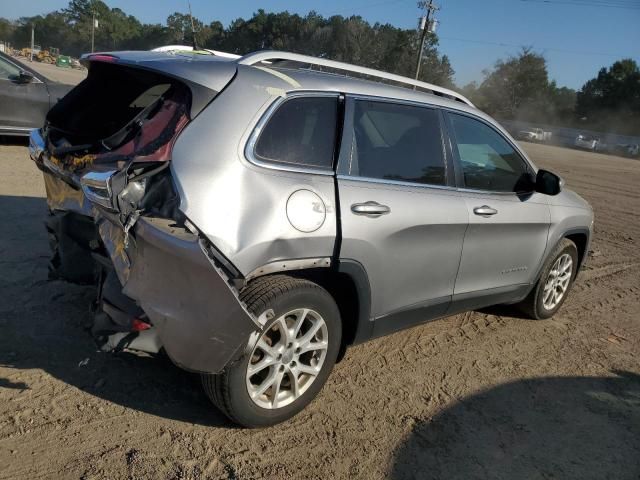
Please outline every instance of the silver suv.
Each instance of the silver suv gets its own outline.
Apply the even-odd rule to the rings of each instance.
[[[563,303],[587,252],[593,224],[592,208],[550,172],[537,169],[503,128],[460,95],[440,87],[365,68],[290,53],[263,51],[236,59],[185,52],[116,52],[84,56],[89,76],[49,112],[45,126],[31,134],[30,155],[44,174],[50,215],[47,225],[53,250],[51,276],[98,285],[98,310],[92,330],[104,350],[164,351],[180,368],[200,373],[206,394],[231,420],[248,427],[265,426],[288,419],[304,408],[317,394],[346,347],[436,318],[496,304],[515,304],[536,320],[551,317]]]

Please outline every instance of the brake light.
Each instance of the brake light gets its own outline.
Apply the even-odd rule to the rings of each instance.
[[[112,62],[116,62],[118,59],[118,57],[113,55],[99,54],[95,54],[93,55],[89,55],[88,59],[92,61]]]
[[[131,331],[136,332],[138,332],[146,330],[152,327],[151,326],[151,325],[137,318],[134,318],[132,322],[131,329]]]

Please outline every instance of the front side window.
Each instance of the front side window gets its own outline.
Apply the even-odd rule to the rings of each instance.
[[[454,114],[449,114],[455,137],[457,150],[461,164],[465,188],[501,192],[521,192],[530,190],[531,183],[529,170],[525,162],[510,144],[496,131],[484,123],[464,115]]]
[[[351,154],[349,174],[363,177],[402,181],[424,184],[444,185],[446,180],[446,172],[439,114],[437,110],[424,107],[358,99],[355,103],[353,123],[354,142]]]
[[[0,57],[0,79],[11,80],[9,79],[14,79],[18,77],[20,73],[20,69],[11,63]]]
[[[269,162],[299,166],[328,169],[332,168],[333,162],[336,132],[337,104],[337,97],[310,96],[293,98],[284,102],[271,117],[259,137],[255,146],[254,154],[260,160]]]

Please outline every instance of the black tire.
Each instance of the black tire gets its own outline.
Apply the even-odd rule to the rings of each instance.
[[[256,279],[243,289],[240,296],[251,312],[259,318],[269,310],[273,310],[273,315],[266,323],[263,331],[267,331],[282,315],[295,309],[309,308],[320,314],[326,325],[328,333],[328,344],[326,354],[320,371],[306,391],[291,403],[280,408],[270,409],[259,406],[252,400],[248,392],[246,376],[253,346],[259,338],[255,336],[248,340],[247,348],[242,358],[230,365],[220,374],[201,374],[203,389],[211,401],[230,419],[237,424],[250,428],[270,426],[284,421],[294,416],[307,406],[320,391],[327,379],[335,363],[341,344],[342,325],[339,310],[331,295],[323,288],[310,281],[285,275],[273,275]]]
[[[531,318],[540,320],[552,317],[560,308],[566,299],[574,282],[576,276],[578,264],[578,253],[576,245],[569,239],[563,238],[548,258],[544,265],[539,278],[536,284],[530,293],[518,306],[523,312]],[[543,297],[544,287],[554,263],[565,253],[570,255],[572,260],[572,270],[570,280],[566,290],[560,300],[553,308],[549,309],[544,306]]]

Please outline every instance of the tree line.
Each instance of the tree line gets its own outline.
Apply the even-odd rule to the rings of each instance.
[[[523,48],[518,54],[496,62],[493,68],[484,72],[484,80],[479,84],[474,82],[460,89],[480,108],[498,119],[513,120],[522,120],[550,125],[590,129],[598,131],[632,135],[640,135],[640,69],[633,59],[616,60],[609,68],[601,68],[596,77],[586,82],[579,91],[564,87],[559,87],[549,77],[545,58],[528,48]]]
[[[483,80],[458,88],[453,81],[454,71],[447,56],[439,53],[437,34],[427,34],[420,80],[461,91],[483,110],[500,119],[518,119],[558,125],[575,126],[640,135],[640,71],[636,62],[630,59],[621,60],[602,70],[578,91],[558,86],[549,77],[545,58],[529,48],[523,48],[518,54],[499,61],[491,68],[483,72]],[[324,17],[313,11],[304,16],[287,12],[271,13],[259,10],[250,18],[233,20],[226,28],[219,20],[207,24],[193,17],[197,46],[240,54],[263,49],[284,50],[337,60],[413,77],[420,42],[418,31],[379,23],[371,24],[358,15],[346,17],[338,15]],[[36,42],[44,48],[57,47],[64,54],[78,56],[90,49],[93,16],[98,20],[94,43],[96,51],[133,49],[144,50],[168,44],[192,44],[194,39],[190,15],[178,12],[171,14],[164,24],[147,24],[117,8],[111,8],[100,0],[71,0],[66,8],[43,15],[21,18],[14,22],[0,17],[0,41],[10,42],[17,48],[30,46],[31,26],[35,26]]]

